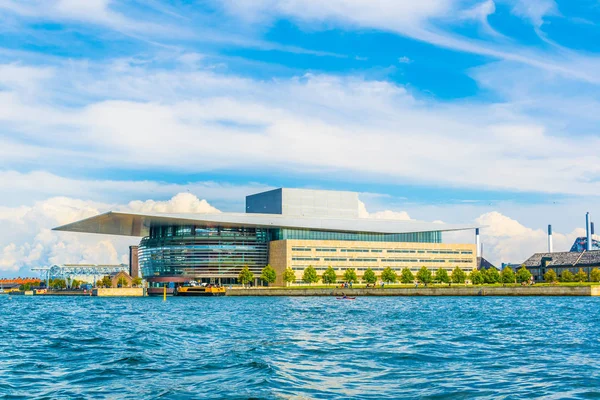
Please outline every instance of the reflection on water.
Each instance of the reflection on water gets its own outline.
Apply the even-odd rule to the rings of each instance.
[[[597,322],[600,298],[502,298],[481,297],[463,298],[360,298],[355,301],[338,301],[332,298],[173,298],[164,303],[158,298],[130,299],[9,297],[1,296],[0,301],[0,394],[24,398],[249,398],[349,398],[364,399],[433,397],[438,398],[508,397],[513,398],[548,397],[590,398],[600,396],[600,369],[597,362],[600,328]]]

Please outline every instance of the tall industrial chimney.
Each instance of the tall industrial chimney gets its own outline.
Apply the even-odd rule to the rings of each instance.
[[[586,212],[586,236],[587,241],[586,248],[587,251],[591,251],[592,247],[591,227],[590,217],[589,212]]]
[[[476,236],[476,257],[481,257],[480,244],[480,233],[479,228],[476,228],[475,232]]]
[[[591,227],[591,231],[592,239],[595,234],[595,231],[594,222],[592,222],[590,223]]]
[[[553,247],[552,230],[552,226],[550,225],[548,225],[548,252],[551,253],[553,252]]]

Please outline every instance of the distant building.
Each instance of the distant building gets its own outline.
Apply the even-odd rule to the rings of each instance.
[[[570,251],[573,252],[582,252],[586,250],[587,244],[587,237],[578,237],[575,241]],[[600,243],[597,239],[592,239],[591,243],[592,241],[591,250],[600,250]]]
[[[543,276],[549,269],[553,269],[557,275],[561,275],[564,270],[568,270],[574,274],[581,268],[587,273],[588,277],[592,269],[596,267],[600,267],[600,250],[592,250],[594,251],[571,252],[536,253],[524,262],[525,267],[530,271],[533,276],[535,281],[544,281]]]
[[[482,257],[477,257],[477,264],[476,268],[479,270],[486,270],[490,268],[495,268],[497,269],[493,264],[486,259]]]
[[[120,272],[113,274],[109,275],[111,282],[112,287],[115,288],[119,287],[120,283],[118,282],[121,282],[121,287],[131,287],[133,279],[128,273],[124,271],[120,271]]]
[[[502,265],[501,269],[502,271],[505,267],[509,267],[515,272],[522,267],[522,264],[506,263],[502,263]]]

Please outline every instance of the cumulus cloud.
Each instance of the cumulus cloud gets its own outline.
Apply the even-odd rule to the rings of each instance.
[[[483,214],[476,218],[474,223],[481,226],[481,238],[483,257],[487,259],[499,267],[503,263],[522,263],[535,252],[546,252],[548,248],[547,229],[527,227],[517,220],[496,211],[491,211]],[[577,228],[568,233],[553,231],[553,239],[554,251],[569,251],[576,237],[585,236],[585,229]],[[474,243],[474,237],[472,232],[444,233],[444,240],[450,242],[465,242]]]
[[[114,205],[63,197],[56,197],[37,202],[31,207],[22,206],[13,208],[3,207],[0,211],[0,222],[3,226],[0,236],[0,273],[31,275],[30,268],[63,263],[84,263],[115,264],[128,262],[128,246],[138,244],[139,238],[109,236],[51,231],[52,228],[96,215],[111,210],[142,212],[186,213],[212,213],[221,212],[207,202],[189,193],[180,193],[165,201],[133,201],[124,205]]]
[[[108,65],[106,70],[83,68],[69,75],[70,80],[51,80],[47,89],[69,95],[85,92],[122,98],[98,101],[68,110],[37,103],[34,98],[22,96],[17,88],[0,94],[0,126],[11,132],[0,152],[0,167],[29,162],[65,167],[74,163],[83,167],[105,166],[137,168],[168,168],[187,173],[203,171],[249,169],[264,172],[274,168],[316,176],[330,170],[342,179],[445,185],[459,187],[575,194],[596,194],[600,189],[600,158],[593,149],[600,144],[598,137],[588,137],[589,146],[581,147],[579,137],[557,131],[558,121],[533,120],[510,104],[467,104],[451,105],[418,99],[404,87],[385,81],[375,81],[353,76],[307,75],[274,81],[258,81],[215,72],[207,68],[182,73],[160,69],[142,69],[126,62],[118,67]],[[584,162],[589,176],[581,176],[577,173]],[[600,102],[589,99],[588,108]],[[592,122],[595,114],[585,117]]]
[[[369,212],[366,207],[365,203],[359,200],[359,210],[358,214],[360,218],[366,218],[403,220],[411,220],[409,214],[405,211],[398,211],[386,210],[374,212]]]
[[[152,200],[140,201],[132,201],[122,210],[142,213],[156,212],[165,213],[220,213],[220,210],[212,206],[204,199],[200,200],[195,195],[188,193],[179,193],[169,200],[167,201],[156,201]]]

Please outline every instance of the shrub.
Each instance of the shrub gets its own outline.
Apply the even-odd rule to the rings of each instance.
[[[527,269],[524,265],[517,271],[516,277],[517,281],[517,282],[521,283],[522,282],[526,282],[530,280],[532,276],[532,275]]]
[[[386,267],[383,271],[381,277],[382,281],[390,283],[394,283],[398,281],[397,274],[390,268],[392,267]]]
[[[600,280],[600,269],[596,268],[593,268],[590,274],[590,282],[599,282]]]
[[[337,280],[337,276],[335,270],[330,266],[329,266],[322,276],[322,282],[327,285],[335,283]]]
[[[556,282],[558,278],[556,273],[553,269],[549,269],[544,275],[544,281],[552,283],[552,282]]]
[[[511,267],[507,266],[502,270],[501,275],[501,282],[506,284],[507,283],[514,283],[515,281],[515,275]]]
[[[295,273],[291,267],[287,267],[283,274],[283,280],[286,284],[286,285],[290,283],[295,282],[296,278],[296,277]]]
[[[347,282],[357,282],[358,278],[356,273],[354,269],[353,268],[349,268],[345,270],[344,275],[344,280]]]
[[[579,282],[586,282],[588,279],[587,275],[583,269],[581,268],[580,267],[577,273],[576,273],[574,277],[574,281]]]
[[[304,270],[303,277],[303,281],[310,284],[318,282],[319,278],[316,271],[314,267],[310,266],[309,266]]]
[[[372,284],[376,283],[377,279],[377,277],[373,270],[370,268],[369,268],[364,272],[363,276],[363,280],[368,283],[371,284]]]
[[[485,283],[491,284],[498,283],[500,280],[500,275],[498,271],[495,267],[491,267],[486,270],[485,270],[481,273],[483,274]]]
[[[254,276],[253,272],[249,270],[248,266],[244,266],[240,272],[238,276],[238,280],[242,285],[246,285],[250,283],[254,280]]]
[[[413,273],[407,268],[403,268],[401,272],[401,274],[400,281],[405,284],[409,284],[413,282],[415,279]]]
[[[442,283],[448,283],[450,282],[450,278],[446,270],[442,268],[440,268],[436,271],[434,280],[439,282]]]
[[[424,266],[417,272],[417,273],[416,277],[418,281],[426,285],[431,282],[432,282],[433,276],[432,277],[432,272]]]
[[[563,282],[573,282],[575,277],[574,278],[574,274],[567,269],[566,269],[562,271],[560,281]]]
[[[267,265],[262,269],[261,274],[261,279],[269,284],[269,285],[275,282],[277,276],[275,270],[269,265]]]
[[[452,272],[451,274],[451,278],[453,283],[465,283],[467,276],[467,275],[461,268],[457,266]]]
[[[482,272],[481,272],[477,270],[473,270],[470,274],[470,279],[472,284],[476,285],[480,285],[484,283],[485,283],[485,278]]]

